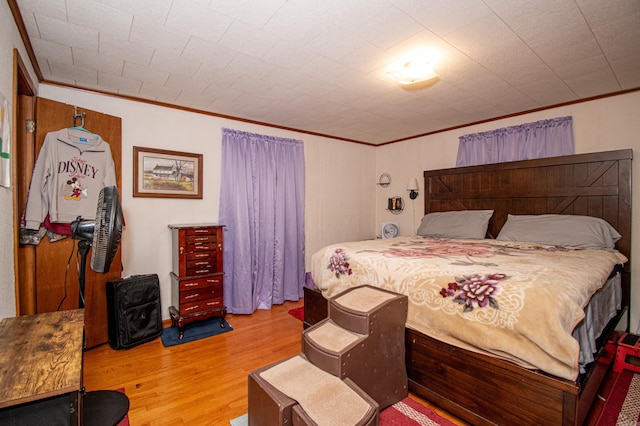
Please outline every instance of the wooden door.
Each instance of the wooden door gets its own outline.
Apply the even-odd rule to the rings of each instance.
[[[46,237],[35,248],[35,262],[25,268],[32,273],[35,287],[37,313],[48,312],[59,310],[77,309],[79,304],[79,286],[78,273],[80,266],[80,257],[77,249],[78,241],[70,238],[51,243]],[[76,125],[73,119],[75,113],[84,115],[84,128],[99,135],[110,144],[116,170],[117,187],[121,189],[121,118],[41,98],[36,99],[36,125],[35,152],[37,156],[47,133]],[[121,278],[122,266],[119,249],[108,274],[98,274],[90,269],[90,252],[87,261],[85,287],[85,347],[89,348],[108,342],[108,329],[105,285],[107,281]],[[29,276],[19,278],[28,280]]]

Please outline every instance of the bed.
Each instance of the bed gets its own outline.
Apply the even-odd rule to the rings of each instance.
[[[596,341],[594,358],[579,372],[563,367],[558,369],[534,360],[515,360],[497,350],[488,354],[450,338],[434,338],[431,332],[421,332],[421,327],[408,322],[406,331],[407,366],[410,390],[471,424],[582,424],[615,353],[613,337],[629,305],[630,289],[630,260],[619,269],[620,300],[612,319],[603,325],[604,330]],[[521,250],[515,242],[503,239],[509,232],[500,233],[510,216],[535,215],[565,215],[600,218],[612,226],[620,235],[614,246],[623,258],[630,259],[631,221],[631,149],[480,166],[424,171],[425,215],[439,212],[492,211],[486,227],[487,240],[465,241],[465,246],[480,250],[496,250],[507,256],[520,256]],[[305,326],[309,326],[326,316],[326,297],[310,283],[305,288]],[[424,243],[416,238],[396,241],[403,248]],[[529,244],[524,250],[541,251],[536,244]],[[573,343],[559,341],[559,351]],[[347,268],[337,272],[341,274],[358,274]],[[512,279],[518,272],[510,269],[507,275]],[[499,275],[487,278],[499,282],[503,277]],[[447,298],[447,287],[443,286],[442,300]],[[542,314],[539,323],[547,322],[547,314]],[[571,250],[583,254],[593,250]],[[433,237],[436,245],[443,238]],[[505,253],[505,246],[515,252]],[[572,349],[568,358],[576,357]],[[565,251],[551,254],[563,256]],[[471,305],[479,312],[479,304]],[[575,316],[565,320],[575,321]]]

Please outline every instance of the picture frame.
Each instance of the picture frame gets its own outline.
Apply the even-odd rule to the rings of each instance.
[[[134,180],[133,197],[139,197],[202,199],[202,180],[203,154],[139,147],[133,146],[133,176]]]

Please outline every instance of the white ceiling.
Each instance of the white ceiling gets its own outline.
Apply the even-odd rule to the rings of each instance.
[[[99,0],[16,0],[27,30],[44,80],[166,103],[287,128],[369,143],[378,144],[516,113],[640,87],[640,0]],[[433,66],[441,78],[435,85],[416,91],[405,91],[388,79],[384,67],[415,48],[432,49],[440,56]]]

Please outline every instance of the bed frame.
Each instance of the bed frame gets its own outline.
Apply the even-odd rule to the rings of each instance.
[[[511,363],[451,346],[411,329],[406,328],[406,357],[410,391],[420,396],[461,419],[475,425],[506,424],[582,425],[615,355],[615,329],[628,309],[630,297],[630,262],[625,265],[622,276],[623,290],[623,308],[610,323],[600,340],[601,348],[596,360],[577,382],[569,381],[540,372],[528,370]],[[495,237],[510,214],[565,214],[586,215],[604,218],[623,235],[617,245],[618,250],[630,259],[631,231],[631,169],[632,149],[505,163],[428,171],[424,171],[425,213],[441,211],[473,209],[491,209],[495,211],[488,228],[488,237]],[[317,290],[305,288],[305,327],[326,317],[326,301]]]

